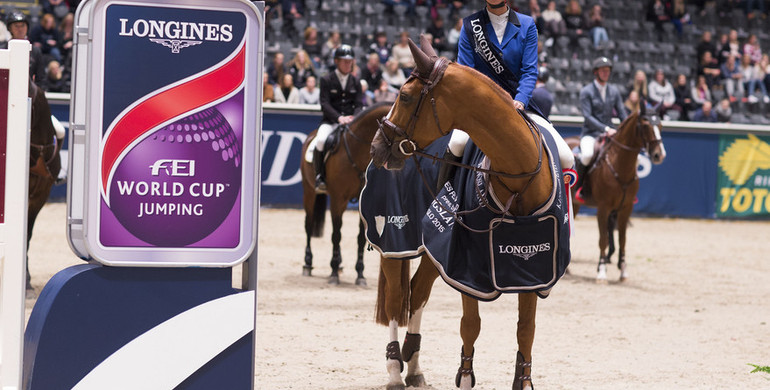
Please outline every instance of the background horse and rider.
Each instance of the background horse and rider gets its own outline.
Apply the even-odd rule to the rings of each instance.
[[[563,186],[559,172],[551,169],[555,162],[552,154],[546,151],[540,128],[524,113],[514,109],[510,95],[485,76],[473,69],[438,58],[427,40],[422,36],[420,49],[409,41],[417,66],[400,91],[400,95],[372,143],[373,166],[398,170],[411,163],[405,160],[456,128],[463,129],[486,156],[488,163],[482,168],[464,172],[457,176],[471,176],[484,182],[483,199],[495,198],[495,204],[486,204],[482,208],[497,214],[498,219],[480,234],[484,237],[511,218],[528,216],[549,202],[556,187]],[[431,245],[423,234],[424,244],[414,251],[398,257],[382,251],[376,321],[390,328],[390,342],[386,348],[386,365],[389,375],[388,389],[404,389],[406,385],[418,387],[426,383],[419,364],[421,319],[435,279],[440,275],[452,287],[462,292],[462,315],[460,333],[462,338],[461,359],[455,380],[460,389],[470,389],[476,383],[473,367],[474,346],[481,329],[478,300],[495,300],[503,292],[517,292],[519,299],[517,333],[518,348],[513,385],[517,390],[531,385],[531,368],[537,300],[538,294],[545,296],[563,271],[553,264],[554,275],[549,283],[531,287],[507,290],[500,289],[484,292],[452,279],[444,264],[440,266]],[[384,190],[391,183],[369,182],[376,169],[370,168],[361,202],[362,215],[367,222],[367,237],[387,235],[371,213],[365,210],[368,196]],[[485,265],[489,260],[480,252],[467,259],[467,266]],[[410,281],[409,259],[421,255],[419,267]],[[440,197],[452,198],[450,191],[459,179],[444,184]],[[402,350],[398,340],[398,326],[408,326]],[[460,217],[453,213],[452,220],[460,224],[470,223],[471,213]],[[557,201],[565,217],[566,198],[562,192]],[[471,273],[475,270],[468,269],[468,279],[483,279],[489,275]],[[419,182],[412,181],[398,191],[407,191],[407,187],[422,186]],[[421,215],[410,215],[408,221],[421,223]],[[398,194],[407,202],[417,202],[413,196]],[[407,361],[406,382],[400,377]],[[425,215],[429,204],[419,205]],[[475,234],[474,226],[462,234]],[[423,171],[428,169],[424,163],[418,163]],[[429,206],[437,210],[434,202]]]
[[[47,201],[52,187],[57,179],[61,168],[60,153],[62,142],[57,137],[57,133],[53,123],[50,108],[44,91],[30,81],[29,85],[28,94],[31,100],[31,124],[29,173],[27,238],[28,246],[31,239],[35,221],[40,211]],[[31,278],[27,266],[27,289],[31,288],[30,283]]]
[[[637,159],[641,151],[645,149],[653,165],[662,163],[666,155],[661,136],[661,126],[659,117],[654,112],[645,110],[645,104],[641,104],[641,110],[633,113],[622,122],[617,133],[610,137],[605,136],[602,142],[598,142],[595,157],[587,170],[587,176],[582,184],[584,188],[589,187],[590,196],[585,199],[585,205],[597,209],[596,216],[600,234],[599,239],[600,256],[598,264],[596,278],[598,282],[607,282],[606,266],[615,251],[614,230],[618,230],[618,265],[621,281],[626,280],[628,276],[625,252],[627,227],[639,186],[639,178],[637,172]],[[570,137],[565,140],[572,149],[579,147],[580,141],[579,137]],[[580,204],[572,196],[575,214],[580,210]]]
[[[340,248],[342,215],[351,200],[357,199],[363,184],[363,176],[371,157],[369,153],[371,142],[378,127],[378,120],[387,114],[391,107],[391,103],[382,102],[369,107],[358,114],[350,125],[340,127],[336,137],[336,146],[326,154],[327,193],[315,193],[315,176],[312,162],[308,162],[305,157],[315,138],[316,130],[310,133],[303,144],[301,167],[303,194],[303,204],[306,215],[305,220],[306,243],[303,275],[311,276],[313,267],[313,256],[311,248],[311,237],[322,237],[328,203],[332,221],[332,248],[330,283],[338,285],[341,260]],[[365,285],[363,255],[365,243],[363,222],[359,222],[359,228],[357,258],[355,268],[357,272],[356,285]]]

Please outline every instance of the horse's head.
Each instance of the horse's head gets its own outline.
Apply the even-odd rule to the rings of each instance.
[[[665,158],[666,153],[661,134],[661,120],[655,110],[648,110],[646,107],[646,102],[641,102],[639,111],[633,113],[625,120],[616,136],[619,142],[629,148],[645,149],[654,164],[661,164]]]
[[[421,36],[421,50],[409,39],[409,45],[415,60],[416,66],[409,78],[401,88],[397,99],[389,113],[380,123],[380,127],[373,140],[370,151],[373,163],[378,167],[397,170],[403,168],[406,158],[412,155],[414,151],[429,144],[439,137],[448,134],[439,127],[439,117],[446,117],[444,105],[437,105],[433,93],[433,89],[442,78],[449,63],[448,59],[438,57],[425,36]]]

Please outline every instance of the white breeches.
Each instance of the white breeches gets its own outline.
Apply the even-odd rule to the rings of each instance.
[[[320,151],[324,151],[326,140],[333,130],[333,126],[331,124],[323,123],[319,127],[317,132],[315,142],[314,140],[316,150]]]
[[[596,138],[588,135],[581,137],[580,144],[580,160],[583,165],[586,166],[589,164],[593,156]]]
[[[529,117],[537,124],[549,131],[556,143],[560,160],[561,162],[562,169],[572,168],[574,165],[574,158],[571,150],[567,144],[553,126],[553,125],[543,118],[534,113],[530,113]],[[448,147],[452,154],[458,157],[462,156],[464,149],[469,137],[464,131],[458,129],[454,129],[449,142]]]

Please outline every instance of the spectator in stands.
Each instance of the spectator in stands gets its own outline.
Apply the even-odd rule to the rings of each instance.
[[[538,40],[538,60],[539,64],[547,67],[550,61],[550,58],[548,50],[545,44],[542,40]]]
[[[433,6],[431,9],[431,17],[435,17],[439,14],[438,10],[444,8],[449,8],[448,17],[453,18],[458,18],[460,15],[460,13],[464,7],[464,0],[433,0]]]
[[[281,0],[265,0],[265,16],[268,21],[274,18],[282,19],[282,15]]]
[[[633,79],[626,89],[630,92],[635,90],[638,94],[640,100],[647,100],[649,97],[648,87],[648,83],[646,74],[643,70],[639,69],[635,73]]]
[[[675,106],[676,96],[672,84],[666,80],[665,74],[662,69],[657,69],[654,78],[649,84],[649,96],[650,104],[657,107],[658,115],[665,116],[670,109],[679,110]]]
[[[342,44],[341,36],[339,32],[335,30],[331,32],[328,38],[322,47],[322,60],[325,65],[327,69],[332,70],[336,62],[333,57],[336,49]]]
[[[658,40],[663,40],[663,34],[664,32],[663,25],[671,21],[671,2],[662,0],[649,0],[647,7],[647,20],[654,23],[655,29],[658,35]]]
[[[408,32],[402,31],[399,36],[399,42],[392,47],[391,53],[391,57],[395,59],[406,74],[411,74],[411,71],[414,67],[414,60],[410,49],[408,45],[408,41],[409,37]]]
[[[375,33],[374,42],[373,41],[369,48],[369,53],[377,53],[381,66],[385,64],[391,53],[392,47],[388,42],[387,36],[385,31],[380,30]]]
[[[548,2],[546,10],[541,13],[544,21],[544,31],[549,37],[554,38],[564,35],[567,31],[566,25],[561,13],[556,8],[556,2],[552,0]]]
[[[696,74],[699,76],[704,76],[707,83],[709,87],[709,89],[713,89],[716,85],[719,85],[721,74],[721,70],[718,65],[713,59],[711,51],[704,51],[701,58],[697,68]]]
[[[48,63],[46,76],[40,84],[42,89],[47,92],[51,92],[66,93],[70,91],[70,80],[65,76],[62,68],[57,61],[53,60]]]
[[[37,26],[33,27],[29,34],[29,39],[32,44],[40,49],[42,53],[57,61],[61,61],[61,54],[59,47],[60,38],[58,29],[56,27],[56,20],[52,14],[45,14],[41,17],[40,22]]]
[[[393,7],[397,5],[402,5],[407,7],[407,11],[406,12],[412,14],[415,3],[414,0],[379,0],[388,7],[388,12],[393,12]]]
[[[550,115],[554,101],[553,96],[550,91],[546,87],[546,83],[548,82],[550,75],[548,68],[544,66],[540,66],[538,69],[538,75],[534,90],[533,90],[531,99],[540,109],[547,119]]]
[[[71,10],[70,6],[66,0],[41,0],[39,3],[43,14],[50,14],[55,17],[57,22],[62,20]]]
[[[717,53],[715,57],[717,61],[717,62],[720,66],[724,63],[725,58],[722,57],[721,52],[721,48],[728,44],[729,40],[729,36],[727,33],[723,33],[719,35],[719,38],[717,44],[716,42]]]
[[[537,0],[530,0],[528,5],[529,9],[529,16],[535,21],[535,25],[538,31],[544,31],[544,20],[542,17],[542,13],[539,5]]]
[[[317,81],[315,76],[308,76],[305,83],[305,86],[299,89],[299,104],[320,104],[320,91],[317,87]]]
[[[317,73],[308,54],[304,50],[300,49],[295,55],[289,65],[288,72],[293,76],[295,87],[300,88],[304,86],[308,77],[312,76],[317,78]]]
[[[717,120],[719,122],[730,122],[732,114],[732,110],[730,100],[726,98],[722,98],[714,111],[716,112]]]
[[[701,107],[705,102],[711,102],[712,99],[711,90],[708,84],[704,75],[698,75],[696,80],[696,84],[692,87],[691,94],[693,101],[697,107]]]
[[[280,103],[299,104],[299,91],[294,84],[292,75],[287,73],[283,75],[280,83],[276,86],[274,90],[275,102]]]
[[[305,50],[312,61],[317,70],[322,66],[322,48],[323,44],[319,38],[317,28],[313,26],[309,26],[304,29],[303,38],[302,49]]]
[[[717,122],[717,116],[716,112],[712,108],[713,106],[711,101],[705,101],[701,107],[696,110],[693,117],[693,121],[700,122]]]
[[[293,38],[297,36],[297,32],[294,26],[294,20],[301,19],[303,18],[304,10],[304,0],[282,0],[283,19],[284,21],[283,28],[289,36]]]
[[[581,132],[580,149],[580,156],[576,165],[576,169],[578,176],[576,196],[580,198],[581,192],[584,199],[588,197],[587,189],[580,189],[588,166],[593,157],[594,147],[597,138],[604,134],[611,136],[615,134],[617,130],[612,127],[612,117],[617,116],[622,122],[628,115],[619,92],[615,86],[609,83],[613,63],[607,57],[599,57],[594,60],[592,66],[595,79],[591,83],[583,87],[579,95],[580,107],[584,120]]]
[[[391,58],[386,62],[384,71],[382,73],[382,79],[386,81],[392,87],[397,90],[405,83],[406,79],[405,73],[402,68],[401,69],[398,62],[395,58]]]
[[[744,45],[743,50],[743,55],[749,57],[752,65],[755,64],[761,60],[762,54],[762,50],[759,44],[758,39],[756,34],[751,34]]]
[[[585,35],[585,21],[581,6],[578,0],[570,0],[568,3],[563,16],[568,34],[572,39],[571,40],[574,45],[577,41],[577,38]]]
[[[767,54],[763,54],[762,58],[759,63],[760,67],[764,72],[765,76],[763,81],[767,90],[770,91],[770,58]]]
[[[365,65],[361,70],[361,79],[367,81],[368,86],[370,91],[373,92],[377,89],[380,84],[380,80],[382,80],[383,76],[382,66],[380,62],[379,55],[376,53],[371,53],[367,55],[367,61]]]
[[[274,56],[272,61],[268,67],[267,71],[269,76],[269,80],[271,84],[276,85],[283,79],[283,75],[287,73],[287,69],[284,63],[284,54],[280,52],[276,52]]]
[[[744,55],[744,56],[741,62],[743,76],[743,80],[747,83],[746,89],[746,93],[749,103],[755,103],[759,100],[755,95],[756,89],[759,88],[762,100],[766,103],[770,102],[770,98],[768,95],[768,91],[764,83],[765,75],[766,77],[765,71],[760,63],[752,64],[749,56]]]
[[[732,55],[736,61],[740,61],[742,54],[743,50],[738,38],[738,31],[732,28],[729,32],[727,42],[721,47],[720,56],[720,61],[723,62],[726,60],[729,55]]]
[[[729,54],[720,68],[722,81],[725,91],[728,95],[728,99],[733,102],[745,95],[743,83],[743,74],[739,65],[738,61],[733,54]]]
[[[671,15],[671,21],[675,28],[679,37],[681,38],[683,34],[683,24],[692,24],[689,14],[686,9],[685,0],[673,0]]]
[[[712,57],[712,61],[715,66],[718,62],[717,58],[717,49],[715,45],[712,41],[712,32],[706,29],[702,34],[701,39],[696,46],[696,52],[697,60],[700,62],[703,57],[703,53],[707,51],[711,53]]]
[[[607,31],[603,26],[604,18],[602,15],[602,7],[598,4],[594,4],[590,10],[586,18],[586,27],[590,32],[594,47],[598,49],[602,45],[609,40]]]
[[[453,27],[449,31],[447,35],[447,39],[448,49],[454,52],[456,59],[457,53],[457,48],[460,36],[460,33],[462,29],[462,18],[456,18]]]
[[[624,106],[628,112],[638,112],[641,107],[641,103],[638,91],[633,90],[629,92],[627,99],[624,102]]]
[[[766,17],[765,8],[765,0],[744,0],[745,10],[747,18],[750,20],[757,16]],[[761,14],[756,16],[755,10]]]
[[[270,81],[269,72],[263,72],[263,102],[274,102],[275,100],[274,85]]]
[[[426,29],[426,33],[431,35],[432,39],[431,43],[436,52],[440,54],[442,52],[447,51],[449,47],[448,45],[444,23],[444,20],[439,16],[432,20],[431,25]]]
[[[317,139],[313,156],[313,163],[316,177],[315,182],[316,192],[322,193],[326,192],[324,158],[326,140],[336,126],[335,125],[347,125],[351,123],[356,113],[360,112],[363,107],[363,93],[360,81],[351,73],[355,62],[355,55],[351,46],[343,43],[334,53],[335,68],[322,77],[320,83],[320,100],[322,115],[322,120],[317,132]]]
[[[397,91],[390,86],[386,80],[381,79],[379,83],[378,87],[374,92],[373,103],[386,102],[395,102],[397,95]]]
[[[65,74],[70,73],[72,58],[72,51],[74,43],[74,14],[68,13],[61,21],[58,28],[60,36],[59,47],[62,59],[62,64],[65,68]]]
[[[689,112],[695,107],[692,95],[691,87],[688,82],[686,74],[678,74],[674,86],[674,90],[676,98],[676,105],[681,108],[680,120],[689,121]]]
[[[6,25],[11,35],[11,39],[27,39],[27,35],[29,28],[29,23],[25,15],[19,11],[11,11],[6,20]],[[30,77],[38,86],[45,77],[46,67],[46,63],[42,53],[39,47],[33,45],[30,52],[30,66],[29,71]]]

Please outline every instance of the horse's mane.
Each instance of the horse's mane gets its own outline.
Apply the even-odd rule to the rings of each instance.
[[[353,120],[351,124],[352,125],[354,124],[370,112],[383,106],[392,106],[394,102],[390,102],[384,101],[386,102],[379,102],[367,107],[366,108],[355,115]]]

